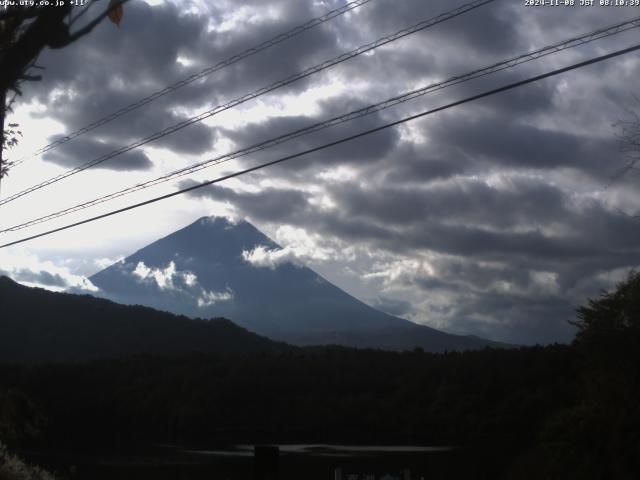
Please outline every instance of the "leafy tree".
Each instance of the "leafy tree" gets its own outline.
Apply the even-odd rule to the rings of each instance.
[[[598,298],[589,300],[588,304],[577,309],[577,320],[573,323],[578,329],[574,345],[582,360],[582,371],[580,381],[580,401],[573,407],[552,418],[543,434],[543,439],[564,446],[555,450],[557,472],[564,470],[564,478],[617,479],[629,479],[640,478],[640,384],[640,280],[640,272],[631,271],[626,279],[618,284],[612,292],[603,291]]]
[[[15,123],[9,123],[6,129],[2,128],[2,136],[0,139],[0,143],[2,151],[6,150],[17,145],[18,141],[18,136],[22,136],[22,132],[16,129],[20,126]],[[2,155],[0,151],[0,178],[4,177],[7,173],[11,165],[9,162],[2,162]]]
[[[637,343],[640,338],[640,272],[631,271],[626,280],[620,282],[612,292],[602,292],[599,298],[589,300],[588,305],[577,309],[577,320],[571,323],[578,328],[576,339],[576,344],[589,352],[590,362],[605,367],[615,367],[632,370],[636,370],[639,364],[632,365],[631,358],[637,358]]]
[[[630,171],[637,169],[638,162],[640,161],[640,115],[634,110],[629,109],[627,112],[627,118],[619,121],[614,126],[618,128],[618,138],[620,142],[620,151],[626,156],[627,160],[620,173],[620,175],[628,173]]]
[[[12,132],[15,128],[10,125],[8,130],[5,129],[5,115],[11,108],[16,96],[21,95],[21,82],[41,80],[41,75],[33,75],[32,70],[41,68],[36,65],[37,58],[45,47],[55,49],[64,48],[90,33],[103,19],[108,17],[118,25],[122,16],[122,6],[127,0],[111,0],[106,8],[84,24],[81,28],[77,28],[77,22],[100,1],[89,1],[82,6],[76,6],[69,1],[61,2],[57,5],[52,1],[45,5],[36,4],[28,6],[16,4],[0,8],[0,127],[2,148],[0,150],[0,178],[6,174],[7,169],[2,160],[5,144],[16,140]],[[5,99],[10,93],[14,94],[7,104]]]

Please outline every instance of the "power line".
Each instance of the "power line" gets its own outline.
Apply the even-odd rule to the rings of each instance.
[[[249,168],[167,194],[83,220],[41,233],[1,245],[0,248],[11,246],[105,218],[195,190],[287,161],[320,151],[402,124],[451,108],[503,92],[517,88],[524,85],[580,68],[635,51],[640,50],[640,43],[630,47],[584,61],[494,89],[454,102],[429,110],[353,135],[309,149]]]
[[[456,17],[486,4],[491,3],[497,0],[476,0],[440,15],[420,22],[412,26],[359,47],[351,51],[300,72],[284,79],[245,95],[167,128],[132,144],[106,154],[82,165],[50,178],[40,183],[0,200],[0,206],[15,200],[32,192],[48,186],[106,161],[194,124],[253,99],[351,59],[389,43]]]
[[[222,155],[169,173],[156,178],[92,200],[1,230],[0,234],[12,231],[16,231],[61,217],[120,197],[141,190],[199,171],[203,169],[272,147],[302,136],[317,132],[330,127],[360,118],[451,86],[478,78],[561,51],[614,35],[640,26],[640,16],[625,21],[598,29],[589,33],[547,46],[464,74],[451,77],[446,80],[429,85],[383,101],[312,125],[250,146],[240,150]]]
[[[244,59],[254,55],[300,34],[368,3],[373,0],[354,0],[319,17],[310,20],[270,39],[256,46],[247,49],[226,59],[206,68],[201,71],[149,95],[67,135],[40,148],[28,156],[23,157],[13,163],[12,169],[27,160],[38,156],[116,119],[149,103],[207,76],[230,66]]]
[[[287,142],[296,138],[366,116],[445,88],[478,78],[528,62],[552,54],[626,31],[640,26],[640,16],[575,37],[478,69],[417,89],[372,105],[350,112],[268,140],[192,165],[98,198],[1,230],[0,234],[20,230],[70,214],[180,177]]]

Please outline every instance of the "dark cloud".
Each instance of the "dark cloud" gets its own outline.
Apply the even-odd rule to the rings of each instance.
[[[209,199],[221,202],[227,202],[259,221],[272,221],[277,217],[290,217],[305,211],[308,206],[308,194],[302,191],[271,188],[265,189],[257,193],[240,193],[228,188],[219,186],[213,186],[189,192],[190,196]],[[187,188],[197,183],[189,180],[180,183],[179,188]]]
[[[372,135],[337,145],[313,154],[281,164],[276,168],[281,172],[294,173],[311,169],[327,169],[337,165],[375,163],[391,153],[399,145],[400,136],[398,130],[388,129]],[[363,107],[359,101],[347,97],[340,99],[340,110],[338,105],[324,103],[321,115],[312,117],[302,116],[291,116],[274,118],[263,122],[250,124],[239,130],[234,131],[221,129],[222,133],[235,142],[238,148],[242,148],[311,126],[325,120],[333,118],[340,114],[358,110]],[[263,158],[272,159],[307,150],[345,138],[379,126],[385,122],[379,113],[366,116],[355,122],[345,123],[288,141],[259,155]]]
[[[63,49],[44,52],[39,61],[44,68],[44,80],[30,89],[33,96],[46,99],[54,89],[70,90],[73,102],[69,107],[91,106],[107,97],[111,100],[111,111],[116,108],[121,100],[127,101],[132,97],[148,94],[151,89],[165,86],[172,78],[179,79],[184,73],[176,60],[184,50],[188,52],[188,47],[213,34],[207,33],[204,19],[191,15],[183,15],[175,5],[167,4],[151,7],[143,2],[132,2],[127,6],[126,21],[119,30],[108,22],[102,22],[90,36]]]
[[[43,154],[43,160],[50,162],[69,168],[74,168],[117,150],[120,146],[116,144],[104,143],[98,141],[90,138],[79,138],[71,142],[66,143],[57,148]],[[144,153],[139,150],[132,150],[102,163],[93,168],[102,168],[121,171],[142,170],[151,168],[152,162]]]
[[[468,298],[453,311],[449,325],[459,332],[472,332],[480,336],[491,336],[493,332],[500,331],[502,337],[505,341],[521,344],[568,342],[572,339],[575,333],[575,328],[570,325],[569,321],[575,319],[575,305],[565,299],[552,296],[534,295],[484,294],[474,298]],[[492,319],[488,323],[482,319]]]
[[[333,199],[345,208],[345,213],[350,216],[365,216],[378,221],[393,225],[403,225],[420,224],[429,220],[439,221],[448,216],[455,218],[457,222],[469,225],[490,225],[503,228],[541,224],[547,225],[552,222],[563,222],[567,214],[567,200],[561,190],[550,185],[525,179],[514,179],[505,187],[494,187],[481,180],[471,180],[461,181],[427,187],[396,184],[373,185],[368,188],[350,185],[339,185],[332,188]]]
[[[207,33],[204,18],[181,14],[177,7],[170,4],[151,7],[142,2],[132,2],[127,7],[125,22],[120,29],[105,21],[88,37],[64,49],[44,52],[38,62],[44,67],[44,81],[29,85],[28,99],[35,98],[48,105],[47,111],[41,115],[55,118],[66,126],[68,131],[74,131],[136,101],[154,91],[164,88],[168,83],[186,77],[187,73],[176,60],[205,37],[214,37],[215,33]],[[105,140],[121,146],[154,133],[185,119],[187,115],[173,111],[176,105],[182,105],[179,99],[166,97],[124,116],[121,120],[109,123],[85,136],[90,141]],[[164,138],[156,143],[181,152],[202,153],[212,146],[214,136],[210,129],[202,125],[194,125],[188,129]]]
[[[520,123],[509,116],[499,117],[486,117],[474,119],[465,118],[464,115],[455,115],[430,124],[425,122],[423,127],[441,148],[445,148],[455,151],[476,161],[507,167],[527,169],[549,170],[563,168],[572,168],[601,178],[604,171],[608,170],[609,160],[618,150],[617,144],[613,138],[604,139],[580,136],[563,131],[543,129],[539,127]]]
[[[420,43],[428,48],[440,49],[444,46],[460,47],[474,54],[501,53],[521,46],[522,38],[518,31],[511,15],[514,7],[506,3],[499,8],[495,5],[489,4],[476,9],[472,12],[460,16],[444,24],[438,25],[421,34]],[[455,5],[445,0],[426,2],[411,0],[400,2],[385,0],[380,2],[376,2],[368,8],[361,11],[370,32],[392,32],[398,29],[441,14],[465,3],[461,1]]]
[[[561,264],[576,265],[581,262],[592,265],[591,273],[609,263],[640,261],[640,232],[634,219],[606,209],[600,204],[575,205],[561,189],[536,180],[516,179],[506,188],[492,187],[481,181],[454,182],[429,188],[376,186],[367,188],[349,183],[338,184],[327,190],[331,198],[339,206],[339,210],[317,210],[310,202],[314,195],[296,189],[270,188],[254,193],[240,192],[221,187],[199,190],[190,194],[230,203],[241,215],[265,222],[294,224],[320,231],[326,235],[366,243],[388,251],[409,254],[413,251],[428,250],[446,254],[513,263],[522,262],[521,268],[552,268],[555,272]],[[182,182],[181,187],[190,186],[192,182]]]
[[[299,2],[283,2],[279,9],[285,16],[252,23],[229,32],[219,33],[209,28],[212,18],[183,13],[174,5],[167,3],[152,7],[141,1],[127,6],[126,21],[118,31],[108,21],[102,24],[85,40],[60,51],[46,51],[38,61],[45,69],[43,82],[31,84],[26,100],[37,99],[49,106],[45,115],[61,121],[69,131],[73,131],[128,105],[151,93],[255,45],[317,14]],[[334,42],[327,28],[319,27],[304,33],[304,42],[286,41],[272,51],[268,50],[209,76],[124,116],[122,121],[108,123],[89,134],[97,138],[127,143],[162,130],[187,118],[187,114],[175,108],[188,108],[202,112],[295,72],[312,65],[315,57],[326,53]],[[195,124],[154,143],[182,153],[203,153],[212,147],[215,137],[211,129],[201,124]],[[187,68],[177,61],[184,58],[193,63]],[[309,83],[302,82],[296,88],[304,90]]]
[[[411,302],[404,300],[389,298],[382,296],[378,296],[370,302],[372,306],[384,312],[400,317],[405,316],[414,311]]]
[[[57,274],[53,274],[46,271],[33,271],[26,269],[19,269],[8,272],[0,269],[0,275],[6,275],[18,282],[25,282],[54,287],[66,288],[68,285],[64,278]]]
[[[454,176],[480,169],[469,157],[459,152],[450,152],[422,146],[418,147],[413,145],[404,145],[396,151],[396,162],[386,167],[381,173],[385,183],[395,185],[406,185],[425,184],[430,182],[449,179]]]
[[[470,104],[470,108],[479,112],[482,117],[490,116],[490,122],[498,115],[504,118],[512,118],[517,122],[522,119],[529,118],[538,113],[548,111],[553,108],[554,99],[557,92],[557,83],[552,80],[547,80],[528,84],[522,87],[494,94],[478,101],[474,104]],[[530,78],[547,70],[538,64],[532,65],[523,64],[512,70],[505,70],[467,82],[463,83],[451,90],[455,95],[456,99],[468,98],[478,94],[491,91],[499,87],[506,86]],[[499,59],[501,61],[512,58],[510,55]],[[478,67],[483,68],[488,65],[478,63]],[[469,70],[461,70],[465,72]]]
[[[548,275],[536,278],[537,273],[508,265],[498,266],[475,263],[463,258],[458,258],[439,265],[435,276],[418,276],[407,277],[406,284],[416,286],[426,299],[423,306],[441,323],[445,323],[452,332],[490,337],[500,330],[500,338],[506,341],[519,344],[546,343],[571,340],[575,330],[568,322],[575,318],[576,305],[565,292],[554,291],[556,285],[552,276]],[[440,299],[444,297],[451,300],[443,306],[432,302],[431,298]]]

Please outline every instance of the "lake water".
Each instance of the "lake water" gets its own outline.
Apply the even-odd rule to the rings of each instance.
[[[458,479],[483,479],[495,478],[499,472],[492,465],[500,463],[498,457],[464,449],[441,446],[367,446],[307,444],[279,445],[279,456],[277,462],[278,480],[335,480],[337,468],[342,474],[342,480],[357,480],[404,479],[408,473],[411,480]],[[186,448],[175,446],[156,446],[143,452],[127,455],[95,455],[64,453],[22,452],[27,459],[55,471],[61,479],[88,480],[253,480],[255,476],[254,445],[235,445],[228,448]]]

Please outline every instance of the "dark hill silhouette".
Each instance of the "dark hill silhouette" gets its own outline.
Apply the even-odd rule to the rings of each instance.
[[[294,348],[283,344],[274,342],[247,331],[228,320],[220,318],[209,320],[193,319],[140,306],[123,306],[111,301],[90,296],[51,292],[43,289],[26,287],[18,284],[6,277],[0,277],[0,362],[67,361],[127,356],[133,354],[183,355],[193,353],[215,353],[234,354],[282,351]]]
[[[190,316],[224,317],[261,335],[298,345],[327,344],[400,350],[421,347],[428,351],[461,350],[505,345],[476,337],[452,335],[381,312],[351,296],[308,268],[288,262],[262,267],[251,264],[243,256],[243,252],[252,252],[257,246],[269,250],[281,249],[278,245],[246,221],[233,224],[222,218],[204,217],[194,223],[147,246],[123,260],[89,278],[101,290],[100,294],[120,303],[139,304]]]

